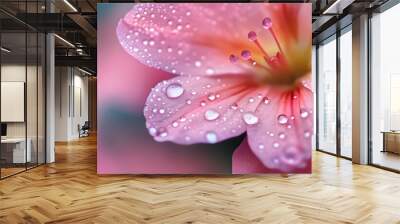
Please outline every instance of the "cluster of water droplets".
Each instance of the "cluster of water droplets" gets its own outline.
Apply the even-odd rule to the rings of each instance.
[[[120,43],[128,53],[134,56],[146,65],[180,75],[197,75],[201,74],[212,75],[217,73],[220,68],[226,70],[230,63],[225,62],[219,53],[219,49],[206,48],[202,45],[194,45],[192,39],[198,35],[199,27],[211,27],[217,25],[220,21],[224,21],[223,17],[217,15],[210,9],[206,7],[196,7],[197,11],[193,11],[191,7],[183,5],[177,6],[173,4],[158,4],[148,3],[146,4],[138,4],[118,23],[117,32]],[[201,18],[201,21],[193,23],[193,16]],[[225,35],[223,31],[219,31],[223,33],[213,32],[213,35]]]
[[[159,83],[153,90],[149,97],[145,108],[145,112],[150,120],[157,118],[154,123],[162,121],[169,121],[171,122],[163,127],[156,127],[157,125],[148,124],[149,133],[161,141],[169,136],[169,130],[174,129],[181,128],[186,131],[199,131],[205,141],[209,143],[215,143],[222,139],[226,132],[240,134],[248,128],[259,126],[267,114],[261,115],[263,110],[261,106],[269,106],[272,100],[263,93],[259,93],[255,95],[249,95],[239,102],[233,102],[228,105],[221,103],[225,98],[223,88],[215,92],[215,86],[220,86],[226,88],[231,87],[232,84],[227,84],[219,79],[197,76],[190,79],[176,79]],[[310,118],[311,110],[307,108],[301,108],[297,114],[280,114],[276,116],[275,122],[281,132],[266,132],[267,136],[275,139],[269,146],[262,142],[258,146],[258,150],[280,149],[284,144],[288,135],[293,136],[287,133],[293,129],[295,120],[298,119],[302,121]],[[191,124],[198,125],[198,122],[212,123],[212,129],[192,130]],[[183,114],[178,119],[172,120],[172,117],[176,117],[176,113],[181,113],[187,107],[193,108],[187,113]],[[308,140],[311,136],[311,131],[305,130],[302,137]],[[193,140],[189,135],[185,136],[185,140],[189,142]],[[258,108],[255,110],[248,111],[247,108]],[[209,81],[214,79],[214,83]],[[238,117],[235,113],[239,113]]]
[[[259,115],[254,111],[249,111],[245,108],[256,108],[263,105],[268,106],[272,100],[260,92],[254,96],[250,95],[246,97],[240,102],[225,103],[226,97],[223,90],[230,87],[235,84],[227,84],[220,79],[197,76],[190,79],[177,79],[168,81],[164,81],[155,86],[147,101],[144,111],[150,121],[147,125],[150,134],[161,141],[169,136],[169,129],[181,128],[191,132],[191,123],[196,122],[212,122],[213,125],[206,127],[215,127],[211,129],[197,130],[204,136],[204,140],[209,143],[215,143],[228,133],[232,136],[241,134],[246,130],[246,126],[257,126],[261,121]],[[171,123],[162,127],[158,127],[150,122],[154,119],[158,119],[153,123],[158,123],[162,121],[172,120]],[[178,115],[187,107],[193,108],[187,113]],[[173,117],[180,116],[181,119],[173,120]],[[190,141],[195,139],[189,138],[185,140]],[[191,84],[196,81],[199,84]],[[195,109],[197,112],[190,112]],[[239,116],[235,115],[239,112]],[[193,87],[186,87],[192,85]]]

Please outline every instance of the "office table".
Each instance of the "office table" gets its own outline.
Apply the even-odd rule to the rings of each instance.
[[[382,152],[390,152],[398,154],[400,154],[400,131],[384,131],[380,133],[383,133],[383,148]]]
[[[26,141],[28,143],[25,152],[25,138],[4,138],[6,139],[1,139],[2,151],[2,157],[6,159],[6,162],[9,163],[19,164],[22,163],[31,162],[31,156],[32,158],[31,149],[32,142],[30,138],[27,138]],[[5,158],[6,155],[9,158]]]

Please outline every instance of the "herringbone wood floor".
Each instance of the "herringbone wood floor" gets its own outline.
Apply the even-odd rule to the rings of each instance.
[[[375,168],[366,166],[353,165],[348,161],[318,152],[314,153],[313,175],[294,175],[287,177],[275,175],[209,176],[131,176],[127,175],[111,176],[97,176],[96,171],[96,139],[92,137],[79,141],[57,145],[57,163],[40,167],[7,179],[0,181],[0,223],[152,223],[335,223],[369,223],[373,224],[400,223],[400,175]]]

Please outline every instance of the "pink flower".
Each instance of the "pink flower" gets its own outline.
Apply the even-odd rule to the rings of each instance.
[[[121,44],[127,52],[146,65],[175,74],[173,78],[158,83],[149,94],[144,111],[149,132],[157,141],[171,141],[179,144],[216,143],[242,134],[247,131],[247,140],[235,152],[233,158],[233,173],[273,171],[286,172],[300,172],[310,165],[311,156],[312,114],[313,101],[309,83],[311,68],[311,4],[195,4],[166,4],[148,3],[135,5],[118,24],[117,33]]]

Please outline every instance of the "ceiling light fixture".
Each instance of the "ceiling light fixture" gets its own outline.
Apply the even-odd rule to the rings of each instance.
[[[78,71],[79,70],[84,73],[90,76],[94,75],[93,74],[85,70],[78,67]]]
[[[356,0],[337,0],[334,2],[326,9],[324,11],[322,14],[326,15],[327,14],[342,14],[344,9],[346,8],[354,2]]]
[[[75,48],[75,45],[65,39],[57,34],[54,34],[54,36],[58,38],[58,39],[62,41],[66,44],[73,48]]]
[[[10,53],[12,51],[6,48],[2,47],[0,48],[2,52],[3,51],[7,53]]]
[[[69,6],[74,12],[78,12],[78,10],[67,0],[63,0],[65,4]]]

